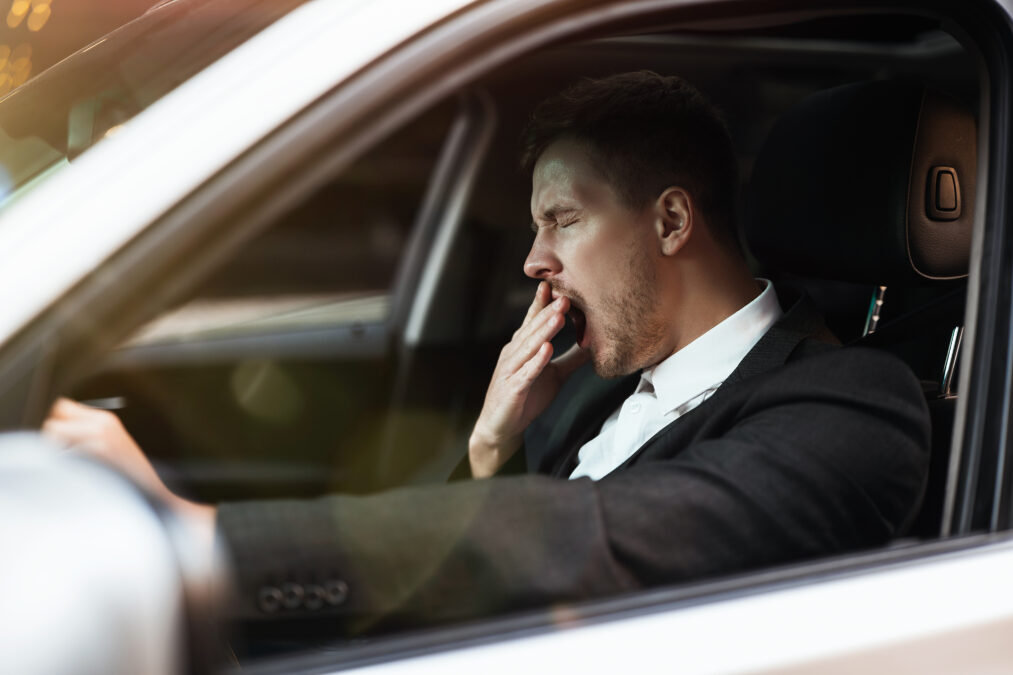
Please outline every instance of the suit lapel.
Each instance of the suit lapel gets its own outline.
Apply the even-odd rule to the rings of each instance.
[[[591,366],[587,365],[578,370],[567,382],[550,408],[531,424],[525,435],[525,453],[528,470],[555,476],[568,476],[576,465],[576,453],[585,443],[596,435],[607,418],[635,389],[640,376],[639,372],[622,378],[606,380],[595,375]]]
[[[838,342],[827,329],[821,316],[807,296],[778,290],[783,305],[790,304],[783,315],[758,342],[710,399],[660,430],[640,447],[622,464],[612,471],[620,470],[634,463],[640,455],[666,435],[678,432],[679,428],[694,428],[689,422],[699,415],[706,415],[709,408],[720,403],[723,396],[735,383],[784,365],[795,349],[808,337],[830,342]]]
[[[784,314],[757,343],[724,383],[733,383],[783,365],[798,345],[805,339],[810,337],[830,342],[837,341],[827,329],[821,315],[817,311],[808,296],[779,290],[789,304]]]

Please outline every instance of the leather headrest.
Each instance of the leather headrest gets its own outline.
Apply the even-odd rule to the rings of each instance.
[[[878,284],[900,283],[921,279],[955,279],[967,274],[975,194],[977,133],[973,116],[961,104],[916,84],[880,81],[842,86],[813,95],[782,116],[772,130],[755,163],[750,186],[746,238],[751,251],[761,263],[773,270],[812,277]]]

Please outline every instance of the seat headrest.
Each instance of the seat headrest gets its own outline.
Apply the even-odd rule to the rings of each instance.
[[[848,85],[824,91],[809,97],[778,119],[755,163],[749,191],[746,239],[753,254],[764,265],[778,271],[812,277],[876,284],[900,283],[923,279],[954,279],[967,275],[975,193],[977,136],[974,118],[961,104],[917,84],[879,81]]]

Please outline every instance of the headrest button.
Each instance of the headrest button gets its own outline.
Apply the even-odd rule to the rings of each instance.
[[[955,169],[951,167],[935,166],[930,171],[927,198],[927,207],[929,219],[940,221],[950,221],[958,219],[961,214],[961,206],[959,180]]]

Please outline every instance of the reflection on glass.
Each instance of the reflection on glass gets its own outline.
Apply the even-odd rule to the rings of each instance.
[[[44,26],[51,16],[51,9],[48,3],[36,4],[28,18],[27,24],[30,31],[37,32]]]
[[[15,28],[19,26],[27,14],[30,8],[30,2],[27,0],[14,0],[7,16],[6,23],[11,28]]]

